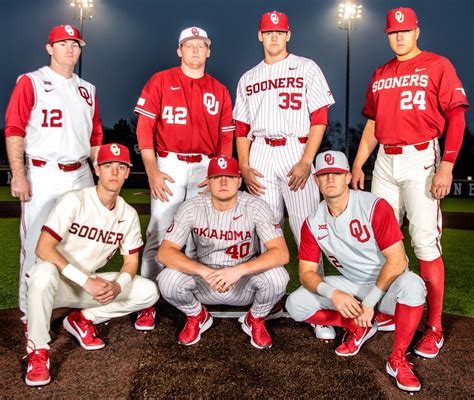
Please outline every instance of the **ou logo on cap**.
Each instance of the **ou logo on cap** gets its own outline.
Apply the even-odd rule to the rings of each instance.
[[[395,19],[400,23],[402,23],[404,20],[404,15],[401,11],[397,11],[395,14]]]
[[[191,31],[194,36],[199,36],[199,30],[196,28],[192,28]]]
[[[335,159],[333,155],[328,153],[324,157],[325,162],[329,165],[333,165],[335,161]]]
[[[111,153],[115,155],[115,156],[119,156],[121,152],[121,151],[117,144],[112,144],[110,147],[110,149]]]
[[[274,13],[273,12],[270,16],[271,21],[275,24],[278,24],[279,20],[278,15]]]
[[[74,36],[74,29],[69,25],[65,25],[64,29],[67,34],[71,36]]]
[[[227,161],[223,158],[219,158],[217,164],[218,162],[218,166],[222,169],[226,169],[227,167]]]

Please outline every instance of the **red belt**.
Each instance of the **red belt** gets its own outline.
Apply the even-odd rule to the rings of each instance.
[[[177,154],[176,155],[177,159],[181,161],[183,161],[187,163],[197,163],[202,161],[203,157],[203,156],[199,154],[195,155]],[[170,152],[162,151],[158,151],[158,153],[159,157],[164,158],[168,156]],[[210,155],[209,158],[212,158],[213,155]]]
[[[400,146],[384,145],[383,147],[386,154],[396,155],[404,153],[403,152],[403,148],[407,146]],[[418,151],[421,151],[427,149],[429,145],[430,141],[429,141],[418,144],[412,146]]]
[[[65,172],[69,172],[77,170],[82,166],[82,162],[76,162],[74,163],[66,164],[58,163],[58,168]],[[47,161],[34,159],[30,159],[33,166],[38,167],[42,167],[47,164]]]
[[[278,138],[272,139],[274,138],[269,138],[265,137],[265,143],[273,147],[280,146],[284,146],[286,145],[287,139],[285,138]],[[303,144],[305,144],[308,140],[308,138],[306,137],[298,137],[299,142]]]

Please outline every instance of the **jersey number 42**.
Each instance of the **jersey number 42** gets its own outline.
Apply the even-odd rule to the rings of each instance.
[[[162,119],[164,119],[165,120],[167,124],[181,124],[185,125],[187,122],[186,118],[188,114],[188,112],[187,108],[183,107],[177,107],[173,108],[172,106],[165,106],[163,109],[162,115]]]

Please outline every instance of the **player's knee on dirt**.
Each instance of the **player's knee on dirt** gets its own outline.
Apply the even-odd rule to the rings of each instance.
[[[302,286],[288,296],[286,303],[286,309],[291,317],[296,321],[304,321],[315,313],[323,308],[319,301],[320,296],[310,292]]]
[[[35,291],[43,291],[48,288],[52,287],[57,288],[59,281],[59,272],[55,265],[47,262],[43,262],[34,266],[28,273],[28,292]]]
[[[424,281],[416,274],[410,271],[407,271],[400,276],[397,280],[399,285],[399,289],[397,295],[397,302],[403,304],[414,307],[419,305],[424,304],[426,295],[426,290]]]

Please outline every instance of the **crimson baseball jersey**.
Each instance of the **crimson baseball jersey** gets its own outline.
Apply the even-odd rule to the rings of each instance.
[[[232,118],[232,107],[230,95],[226,87],[208,74],[198,79],[191,78],[184,74],[180,66],[154,74],[144,87],[134,110],[139,116],[149,119],[149,124],[138,133],[138,143],[140,149],[152,149],[177,153],[215,155],[220,154],[231,155],[234,126]]]
[[[244,192],[238,192],[237,204],[231,209],[226,211],[219,211],[214,208],[211,201],[211,194],[207,193],[188,200],[179,208],[164,238],[183,247],[191,233],[196,247],[198,261],[212,268],[220,268],[238,265],[256,257],[259,253],[260,247],[259,240],[264,243],[283,235],[281,227],[267,204],[257,197]]]
[[[326,201],[321,202],[317,210],[307,218],[301,230],[301,244],[298,255],[299,259],[318,263],[320,258],[321,249],[333,265],[337,268],[339,272],[352,282],[363,284],[374,284],[386,260],[381,251],[404,238],[390,205],[384,200],[368,192],[350,190],[349,200],[346,208],[343,213],[334,218],[330,213]]]
[[[366,102],[362,114],[366,117],[375,121],[375,135],[378,141],[385,145],[406,145],[424,142],[441,136],[445,128],[446,123],[445,118],[446,114],[458,107],[469,107],[464,89],[456,73],[455,69],[448,59],[430,52],[423,51],[418,55],[406,61],[399,61],[395,58],[380,67],[374,72],[366,94]]]
[[[68,79],[55,72],[47,65],[33,72],[28,73],[19,77],[10,99],[6,114],[5,136],[23,136],[26,156],[30,158],[65,163],[88,159],[91,146],[101,146],[103,135],[96,95],[96,91],[93,85],[74,74],[72,78]]]
[[[120,197],[118,197],[114,208],[110,210],[104,206],[98,197],[96,186],[68,192],[59,198],[42,229],[48,232],[59,241],[57,249],[69,262],[87,273],[93,273],[107,263],[111,258],[119,247],[123,256],[139,252],[143,246],[139,221],[137,212]]]
[[[283,60],[273,64],[267,64],[263,61],[245,73],[241,78],[238,85],[234,110],[234,119],[250,126],[249,136],[282,137],[298,137],[307,136],[310,130],[311,122],[311,113],[324,107],[334,104],[334,99],[324,76],[318,65],[313,60],[291,54]]]

